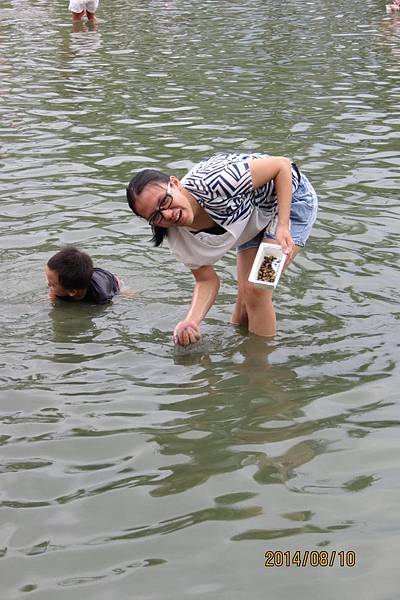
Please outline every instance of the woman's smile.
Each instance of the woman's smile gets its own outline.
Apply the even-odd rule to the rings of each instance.
[[[176,213],[173,220],[174,220],[175,225],[179,225],[182,217],[182,210],[180,209],[179,208],[176,212]]]
[[[185,213],[184,209],[180,208],[176,208],[171,205],[168,209],[162,210],[161,214],[162,216],[162,221],[160,221],[160,227],[167,226],[185,226]]]
[[[178,224],[179,221],[182,214],[182,210],[180,209],[175,208],[172,206],[167,209],[163,210],[162,211],[162,218],[163,220],[174,224],[174,225]]]

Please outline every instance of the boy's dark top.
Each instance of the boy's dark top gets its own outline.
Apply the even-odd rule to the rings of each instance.
[[[94,268],[92,277],[89,283],[86,296],[81,300],[85,302],[92,302],[98,304],[105,304],[111,301],[114,296],[119,292],[120,288],[117,278],[109,271],[101,268]],[[66,296],[61,299],[68,300],[74,300],[68,296]]]
[[[94,268],[93,274],[88,287],[84,301],[93,302],[97,304],[104,304],[110,302],[115,295],[119,292],[119,284],[117,279],[110,271],[100,268]]]

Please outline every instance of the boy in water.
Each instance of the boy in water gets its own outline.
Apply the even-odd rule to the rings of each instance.
[[[69,10],[72,15],[72,19],[74,22],[79,21],[86,15],[88,20],[94,24],[96,23],[96,11],[100,0],[70,0],[69,5]]]
[[[120,290],[120,282],[117,277],[105,269],[93,267],[92,258],[86,253],[73,246],[67,246],[50,258],[46,267],[46,273],[49,290],[48,295],[50,300],[54,301],[58,298],[71,301],[79,301],[92,302],[98,304],[107,304]]]

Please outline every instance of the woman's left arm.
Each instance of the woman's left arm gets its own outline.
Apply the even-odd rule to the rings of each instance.
[[[254,159],[249,160],[249,166],[254,190],[257,189],[273,179],[277,195],[278,207],[278,221],[276,231],[276,240],[281,246],[283,251],[291,258],[294,248],[294,243],[289,228],[291,203],[292,197],[292,170],[291,161],[285,157],[264,157],[266,158]]]

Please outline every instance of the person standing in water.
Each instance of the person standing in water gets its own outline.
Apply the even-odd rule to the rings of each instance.
[[[260,336],[274,336],[276,332],[276,318],[271,289],[261,289],[247,280],[259,246],[262,241],[279,244],[286,255],[285,267],[292,261],[308,239],[317,214],[318,201],[316,193],[308,179],[288,158],[256,153],[219,153],[198,163],[182,179],[151,169],[145,169],[134,175],[127,188],[128,205],[135,214],[147,220],[152,229],[154,243],[158,247],[165,239],[176,258],[191,269],[195,282],[191,304],[184,319],[174,327],[174,342],[185,347],[201,339],[200,324],[215,301],[219,288],[219,279],[212,266],[231,249],[237,248],[237,266],[238,294],[231,318],[233,324],[247,326],[249,331]]]
[[[99,0],[70,0],[69,5],[69,11],[71,12],[73,23],[80,22],[85,15],[92,24],[95,24],[97,20],[96,17],[96,12],[99,4]]]

